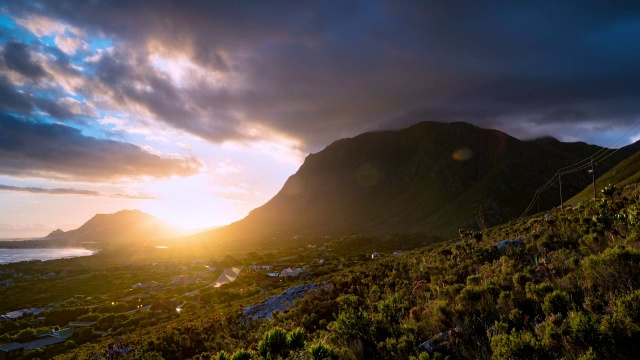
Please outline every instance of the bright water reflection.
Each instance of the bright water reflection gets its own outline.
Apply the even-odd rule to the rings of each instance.
[[[28,248],[24,249],[0,249],[0,264],[4,264],[32,260],[42,260],[42,261],[92,255],[95,251],[79,248]]]

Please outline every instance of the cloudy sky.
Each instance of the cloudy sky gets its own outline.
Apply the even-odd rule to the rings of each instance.
[[[604,1],[582,2],[579,7],[562,2],[531,4],[463,2],[293,1],[17,1],[0,1],[0,237],[44,235],[55,228],[73,229],[96,214],[138,208],[183,227],[217,226],[239,219],[274,195],[310,152],[316,152],[337,139],[372,130],[401,128],[423,120],[466,121],[485,127],[497,128],[522,139],[550,135],[560,139],[620,147],[640,138],[640,4],[616,5]]]

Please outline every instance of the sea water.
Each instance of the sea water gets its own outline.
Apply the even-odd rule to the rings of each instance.
[[[22,249],[0,249],[0,264],[14,263],[22,261],[39,260],[44,261],[58,259],[92,255],[95,251],[79,248],[24,248]]]

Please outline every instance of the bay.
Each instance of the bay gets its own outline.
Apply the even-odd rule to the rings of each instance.
[[[23,261],[38,260],[44,261],[58,259],[92,255],[95,251],[79,248],[22,248],[20,249],[0,249],[0,264],[5,264]]]

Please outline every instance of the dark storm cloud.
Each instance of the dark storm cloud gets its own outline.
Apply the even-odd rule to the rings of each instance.
[[[99,62],[97,76],[119,102],[142,105],[164,122],[212,141],[249,137],[242,130],[254,122],[303,140],[310,151],[339,137],[349,136],[365,130],[402,127],[421,120],[464,121],[509,130],[526,137],[530,127],[550,128],[562,126],[570,137],[572,125],[599,123],[621,128],[640,117],[640,3],[616,4],[583,1],[578,7],[568,2],[481,4],[477,2],[293,2],[186,2],[156,1],[152,6],[142,2],[101,2],[67,1],[29,4],[15,2],[9,10],[26,17],[32,12],[66,21],[82,29],[115,38],[118,52],[103,57]],[[203,80],[188,88],[180,88],[151,65],[148,59],[148,44],[160,44],[170,52],[187,54],[199,65],[217,71],[240,83],[239,88],[218,88]]]
[[[12,176],[29,177],[41,177],[65,180],[115,180],[121,178],[131,178],[150,177],[161,178],[173,176],[187,176],[195,174],[202,165],[196,158],[174,158],[162,157],[148,152],[133,144],[85,136],[78,130],[71,127],[59,124],[38,123],[21,119],[5,114],[0,114],[0,174]]]
[[[6,44],[2,50],[2,56],[4,60],[4,64],[10,69],[16,71],[25,76],[31,78],[38,78],[44,76],[46,73],[44,69],[36,62],[32,58],[27,45],[23,43],[11,41]]]
[[[68,57],[58,49],[50,46],[45,46],[37,42],[28,45],[18,41],[12,41],[4,45],[0,55],[0,109],[24,115],[31,115],[36,111],[44,112],[50,117],[61,120],[71,120],[78,121],[83,117],[96,115],[86,104],[75,103],[68,98],[66,93],[55,84],[55,76],[46,72],[43,66],[31,57],[31,53],[36,53],[43,51],[55,59],[49,65],[64,76],[73,75],[79,76],[79,72],[71,67],[71,63]],[[19,86],[11,82],[8,76],[9,73],[19,74],[27,78]],[[54,85],[43,86],[43,77]]]
[[[6,76],[0,74],[0,107],[3,109],[20,113],[29,113],[33,108],[33,104],[28,95],[18,92]]]
[[[70,188],[53,188],[31,187],[25,187],[6,185],[0,184],[0,191],[22,192],[38,194],[65,195],[77,195],[99,197],[121,198],[134,199],[156,199],[158,198],[147,195],[141,195],[122,193],[108,193],[92,190],[86,190]]]

